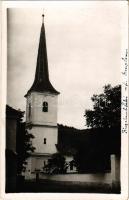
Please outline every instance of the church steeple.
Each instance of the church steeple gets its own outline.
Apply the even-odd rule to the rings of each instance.
[[[46,38],[45,34],[44,17],[44,13],[43,16],[42,14],[43,20],[41,28],[40,38],[38,51],[37,62],[36,70],[35,74],[35,78],[33,84],[30,89],[27,93],[27,94],[31,92],[31,91],[44,92],[49,92],[55,94],[59,94],[59,93],[52,85],[49,79],[48,61],[47,56]]]
[[[56,145],[58,142],[58,129],[57,125],[58,107],[58,96],[59,92],[55,90],[55,89],[52,85],[49,79],[49,75],[48,64],[47,53],[45,33],[44,19],[44,15],[43,14],[43,19],[40,36],[39,46],[38,50],[37,63],[36,67],[35,78],[33,84],[29,90],[26,95],[26,128],[28,132],[28,133],[33,134],[34,137],[32,141],[32,145],[36,148],[32,155],[28,158],[27,163],[26,170],[25,174],[26,178],[32,179],[33,177],[32,176],[35,170],[36,169],[40,171],[42,171],[43,166],[45,166],[48,161],[54,153],[57,153]],[[37,161],[38,158],[38,163]]]

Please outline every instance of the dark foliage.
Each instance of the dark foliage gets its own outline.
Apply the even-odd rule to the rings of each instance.
[[[53,154],[51,158],[48,160],[48,164],[43,168],[44,172],[48,173],[49,174],[62,174],[66,173],[67,165],[65,159],[65,157],[60,153],[56,153],[54,154]]]
[[[85,114],[87,125],[88,126],[92,128],[91,130],[91,134],[86,134],[86,140],[81,142],[81,144],[78,143],[78,148],[77,146],[78,151],[74,157],[79,172],[92,171],[101,171],[99,172],[110,170],[110,155],[113,154],[119,154],[120,156],[121,138],[121,104],[121,87],[120,85],[113,87],[110,86],[112,85],[108,85],[104,86],[104,91],[105,92],[99,95],[95,95],[90,99],[92,100],[94,104],[93,106],[93,110],[87,110],[86,109]]]
[[[113,87],[111,85],[107,85],[105,86],[104,87],[104,92],[101,94],[97,95],[93,95],[93,96],[91,99],[93,103],[93,110],[87,110],[85,111],[86,123],[88,127],[97,128],[107,128],[116,127],[120,127],[121,121],[121,87],[120,85]]]
[[[32,134],[28,133],[28,132],[25,128],[25,123],[20,123],[19,125],[17,137],[17,174],[21,174],[21,172],[25,170],[26,167],[25,167],[27,163],[26,164],[26,160],[35,149],[32,145],[32,140],[34,137]]]
[[[110,128],[100,128],[88,129],[80,130],[65,126],[61,125],[58,125],[58,143],[57,148],[58,146],[59,151],[66,155],[73,155],[74,157],[75,162],[79,172],[95,172],[99,171],[100,172],[105,171],[109,171],[110,169],[110,155],[113,154],[120,154],[121,138],[120,134],[120,130],[118,127]]]
[[[6,177],[8,177],[15,176],[16,172],[16,153],[15,153],[11,150],[10,149],[6,149],[5,155],[6,157]]]
[[[120,140],[121,142],[120,135],[120,129],[115,128],[105,129],[100,128],[98,129],[91,129],[91,133],[90,134],[86,134],[85,139],[84,141],[81,141],[81,143],[78,143],[78,147],[77,148],[78,150],[74,157],[76,164],[77,167],[79,172],[97,172],[110,171],[110,155],[113,154],[119,154],[120,156]]]
[[[89,148],[87,150],[91,148],[91,147],[94,148],[96,143],[97,143],[99,147],[102,146],[103,146],[103,150],[111,154],[116,153],[120,153],[120,148],[121,134],[120,136],[121,131],[119,127],[105,128],[101,128],[85,129],[81,130],[73,128],[67,126],[59,125],[58,123],[58,144],[57,146],[60,151],[66,155],[70,155],[68,154],[74,155],[78,150],[79,146],[81,146],[84,144],[85,148],[88,144]]]

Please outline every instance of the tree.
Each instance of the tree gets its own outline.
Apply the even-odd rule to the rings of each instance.
[[[19,125],[19,129],[17,137],[17,174],[21,175],[21,173],[25,171],[27,162],[26,161],[27,159],[35,149],[36,148],[32,146],[32,140],[34,137],[32,134],[27,131],[25,127],[25,123],[20,123]]]
[[[43,168],[43,171],[49,174],[62,174],[66,173],[67,168],[67,164],[65,160],[65,157],[60,153],[56,153],[54,154],[53,154],[51,158],[48,160],[48,164]]]
[[[119,85],[112,87],[112,86],[108,84],[109,85],[104,86],[104,91],[102,94],[96,95],[94,94],[92,98],[91,99],[93,102],[93,110],[87,110],[85,111],[86,123],[88,127],[97,128],[107,128],[116,127],[120,127],[121,121],[121,86]]]
[[[101,128],[96,128],[94,129],[89,129],[89,132],[84,133],[86,138],[86,139],[78,143],[77,150],[76,154],[74,155],[74,159],[77,169],[79,173],[84,172],[88,173],[101,172],[110,170],[110,161],[109,157],[110,153],[108,148],[109,146],[109,140],[107,143],[107,139],[110,137],[106,137],[109,135],[109,130],[110,132],[112,131],[107,129]],[[112,133],[114,133],[113,130]]]
[[[86,110],[85,113],[86,123],[89,128],[90,126],[89,133],[86,134],[87,139],[83,142],[80,145],[79,143],[77,148],[78,150],[74,158],[77,168],[79,172],[94,172],[101,171],[99,172],[111,170],[110,169],[110,156],[111,154],[115,154],[120,155],[121,139],[120,133],[121,133],[120,129],[121,123],[121,87],[120,85],[113,87],[110,86],[112,85],[107,85],[103,87],[105,88],[103,93],[98,95],[94,95],[91,99],[93,102],[93,110]]]
[[[104,91],[102,94],[96,95],[92,95],[94,96],[90,99],[92,100],[94,104],[93,106],[93,110],[87,110],[85,111],[85,115],[87,123],[87,127],[88,126],[92,128],[97,128],[101,129],[101,138],[102,140],[100,144],[103,143],[105,148],[103,148],[103,152],[104,151],[111,154],[113,153],[118,154],[120,155],[121,139],[121,86],[119,85],[113,87],[109,84],[104,86]],[[100,135],[100,131],[99,129],[99,133]]]

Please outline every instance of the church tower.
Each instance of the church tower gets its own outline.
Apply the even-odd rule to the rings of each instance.
[[[57,152],[56,148],[57,140],[58,129],[57,128],[57,106],[58,96],[59,92],[53,87],[50,81],[49,76],[48,64],[47,53],[46,41],[44,21],[44,14],[43,16],[43,20],[41,28],[40,38],[38,51],[36,71],[35,74],[35,78],[33,83],[31,87],[25,96],[27,101],[26,108],[26,125],[28,132],[34,135],[34,139],[32,139],[32,144],[35,148],[35,150],[29,158],[27,162],[26,175],[29,177],[27,178],[32,177],[33,172],[36,170],[42,170],[43,166],[45,165],[52,154]]]

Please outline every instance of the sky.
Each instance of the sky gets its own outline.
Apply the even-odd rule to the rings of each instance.
[[[45,24],[47,48],[48,58],[49,74],[52,85],[60,92],[58,99],[58,123],[82,129],[86,128],[86,123],[84,115],[86,109],[92,109],[93,104],[92,103],[91,98],[93,94],[99,94],[103,92],[103,86],[110,83],[113,86],[120,84],[121,80],[121,29],[123,7],[121,5],[121,1],[93,1],[57,2],[47,1],[49,2],[42,2],[40,6],[19,8],[8,8],[7,29],[7,50],[8,54],[7,61],[7,103],[14,108],[25,111],[26,107],[26,99],[24,96],[31,86],[33,82],[35,73],[40,32],[42,21],[42,14],[44,9],[45,19]]]

